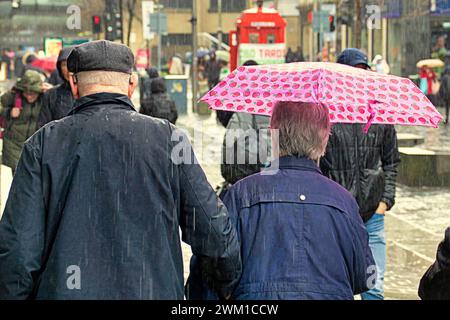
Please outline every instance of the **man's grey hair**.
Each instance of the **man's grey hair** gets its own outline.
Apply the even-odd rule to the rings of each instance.
[[[328,108],[320,104],[297,102],[278,102],[274,108],[271,120],[271,129],[278,129],[279,150],[280,156],[288,156],[307,157],[315,161],[324,155],[328,141],[331,129]]]

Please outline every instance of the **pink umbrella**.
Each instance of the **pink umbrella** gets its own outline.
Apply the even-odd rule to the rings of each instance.
[[[334,63],[320,63],[297,63],[274,65],[240,67],[231,74],[203,97],[201,101],[206,102],[212,109],[266,115],[270,115],[274,106],[277,101],[298,101],[320,103],[329,107],[331,123],[364,123],[366,132],[372,123],[377,124],[418,125],[436,127],[443,118],[430,101],[412,81],[408,79],[390,75],[386,75]]]

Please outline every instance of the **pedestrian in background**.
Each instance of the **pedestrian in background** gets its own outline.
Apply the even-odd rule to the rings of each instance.
[[[151,87],[151,96],[143,101],[140,109],[140,113],[146,115],[151,116],[156,118],[165,119],[169,121],[170,123],[175,124],[178,117],[178,114],[175,102],[173,100],[168,94],[164,79],[160,78],[152,80]]]
[[[368,235],[358,211],[357,203],[350,193],[336,183],[323,176],[318,166],[320,157],[324,154],[331,127],[327,107],[310,103],[294,102],[277,102],[271,120],[271,129],[277,130],[278,135],[272,134],[273,146],[279,145],[279,172],[252,175],[236,183],[225,196],[224,202],[236,226],[241,246],[243,272],[232,298],[239,300],[353,300],[354,295],[364,292],[373,284],[369,279],[376,272],[372,255],[368,243]],[[191,274],[187,283],[188,299],[213,299],[214,295],[206,289],[201,266],[194,255],[191,262]]]
[[[384,221],[385,213],[395,205],[396,182],[398,167],[400,160],[395,126],[389,125],[372,125],[366,135],[363,131],[364,124],[335,124],[327,147],[327,151],[321,162],[321,169],[326,176],[337,182],[351,192],[358,202],[360,214],[364,221],[369,234],[369,244],[376,263],[378,276],[375,287],[362,295],[363,300],[384,299],[384,277],[386,265],[386,243],[384,229]],[[367,56],[358,49],[351,48],[343,51],[338,58],[339,63],[362,69],[369,69]]]
[[[450,99],[450,67],[448,64],[441,75],[441,83],[438,95],[440,99],[441,103],[445,108],[446,112],[444,123],[447,124],[449,123],[449,119]]]
[[[221,66],[222,68],[220,61],[217,59],[216,54],[214,50],[212,50],[209,55],[209,60],[206,62],[204,72],[208,81],[208,86],[210,90],[216,86],[219,82],[220,80]]]
[[[39,114],[40,114],[42,103],[43,83],[40,75],[36,71],[28,70],[17,82],[11,91],[5,93],[0,99],[0,113],[6,122],[3,140],[2,164],[12,169],[14,176],[25,141],[35,133]]]
[[[184,296],[183,264],[179,229],[184,240],[200,258],[211,287],[223,298],[230,296],[241,273],[241,263],[236,232],[230,221],[226,208],[216,196],[197,161],[187,137],[167,121],[144,116],[136,112],[130,99],[137,85],[137,76],[132,73],[134,58],[132,51],[126,46],[108,41],[95,41],[75,47],[68,60],[68,69],[73,75],[70,80],[72,91],[77,101],[71,115],[42,128],[25,144],[0,225],[0,299],[151,299],[182,300]],[[177,158],[177,149],[186,150],[183,158]],[[181,139],[173,142],[174,133]]]
[[[292,48],[289,47],[286,54],[285,59],[285,63],[291,63],[296,62],[296,55],[293,51]]]
[[[58,77],[59,78],[63,79],[63,83],[49,90],[43,95],[41,112],[38,121],[38,129],[51,121],[58,120],[68,115],[72,110],[75,100],[72,93],[69,81],[70,79],[70,74],[67,67],[67,60],[74,47],[67,47],[62,49],[58,57],[57,67]]]
[[[151,84],[153,80],[159,78],[160,76],[158,71],[157,68],[151,67],[146,70],[148,76],[146,77],[141,77],[140,82],[139,80],[140,94],[140,104],[142,105],[143,101],[149,99],[151,95]]]

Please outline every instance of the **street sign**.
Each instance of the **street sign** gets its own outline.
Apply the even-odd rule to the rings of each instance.
[[[329,32],[330,30],[330,25],[329,16],[330,16],[329,12],[325,11],[317,11],[313,12],[313,32]]]
[[[243,43],[239,45],[239,51],[238,55],[239,59],[238,64],[241,65],[248,60],[253,60],[262,65],[267,64],[281,64],[285,62],[285,53],[286,47],[284,43],[272,44],[251,44]]]
[[[150,32],[158,33],[163,34],[167,34],[167,29],[168,31],[167,24],[167,15],[163,13],[153,13],[151,14],[150,15]]]
[[[154,34],[150,31],[150,15],[155,12],[154,11],[154,1],[142,1],[142,18],[143,34],[143,38],[146,40],[151,40],[154,38]]]
[[[63,47],[63,39],[61,38],[56,38],[44,37],[44,48],[45,56],[48,57],[53,57],[58,56],[60,52]]]

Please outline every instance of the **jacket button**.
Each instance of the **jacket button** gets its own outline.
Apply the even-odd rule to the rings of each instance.
[[[299,195],[301,196],[299,197],[301,201],[305,201],[306,200],[306,196],[302,194],[303,195]]]

